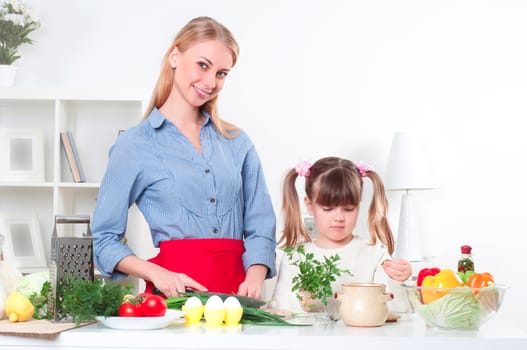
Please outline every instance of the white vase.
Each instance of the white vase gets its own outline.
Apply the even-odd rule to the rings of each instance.
[[[10,87],[14,86],[17,68],[16,66],[10,65],[0,65],[0,87]]]

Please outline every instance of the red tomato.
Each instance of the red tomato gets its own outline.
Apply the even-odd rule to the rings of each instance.
[[[152,317],[165,316],[167,309],[167,305],[164,298],[160,296],[146,293],[143,293],[139,295],[142,299],[141,303],[139,304],[139,308],[143,316]]]
[[[124,317],[138,317],[143,316],[141,310],[138,305],[129,302],[125,302],[121,304],[121,305],[118,312],[119,316]]]

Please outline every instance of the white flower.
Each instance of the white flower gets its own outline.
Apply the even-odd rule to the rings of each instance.
[[[5,64],[10,65],[19,58],[18,51],[20,45],[33,43],[33,41],[28,37],[30,33],[39,28],[40,24],[37,19],[36,12],[30,7],[25,6],[20,0],[0,0],[0,64]]]
[[[37,22],[38,20],[37,12],[33,7],[26,9],[25,13],[25,17],[26,21],[30,21]]]
[[[24,9],[24,5],[21,1],[17,0],[8,0],[10,1],[5,1],[5,2],[10,4],[16,12],[21,11],[22,13]]]
[[[8,14],[5,14],[3,17],[4,20],[9,21],[16,25],[20,26],[24,26],[25,23],[24,18],[25,20],[24,15],[12,13]]]

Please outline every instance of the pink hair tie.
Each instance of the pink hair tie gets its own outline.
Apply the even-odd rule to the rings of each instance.
[[[356,168],[357,168],[361,176],[361,177],[365,177],[368,171],[370,171],[372,168],[368,165],[362,162],[357,162],[356,164]]]
[[[310,174],[310,169],[312,165],[309,161],[302,161],[295,166],[295,170],[299,176],[308,177]]]

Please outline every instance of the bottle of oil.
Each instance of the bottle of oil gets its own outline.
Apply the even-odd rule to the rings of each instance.
[[[469,245],[465,245],[461,246],[461,258],[458,262],[458,272],[474,271],[474,262],[471,253],[472,247]]]

